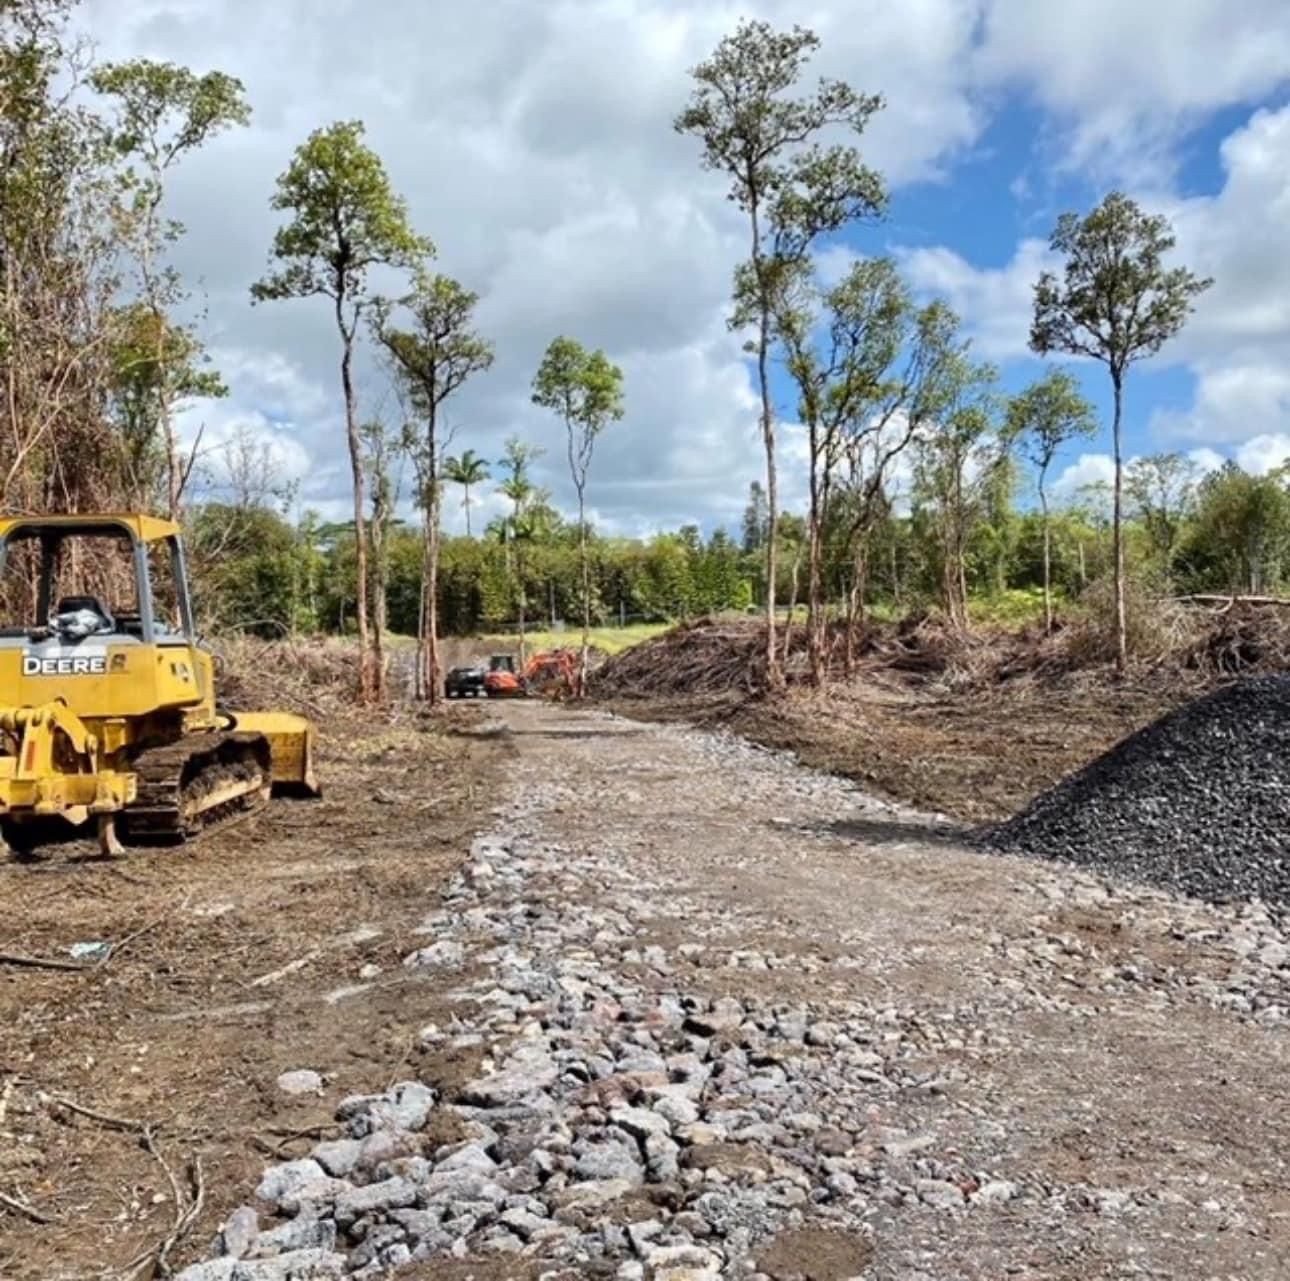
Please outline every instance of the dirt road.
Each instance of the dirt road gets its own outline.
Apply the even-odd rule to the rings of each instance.
[[[417,1027],[357,1053],[349,1027],[373,1036],[363,994],[325,1014],[332,1035],[353,1047],[338,1072],[316,1038],[271,1065],[318,1069],[324,1083],[296,1128],[322,1123],[347,1093],[375,1091],[341,1109],[342,1126],[292,1141],[279,1165],[259,1160],[240,1188],[226,1179],[184,1258],[192,1258],[233,1203],[248,1205],[225,1234],[226,1254],[185,1275],[196,1281],[284,1281],[313,1276],[602,1277],[671,1281],[727,1275],[916,1281],[949,1278],[1280,1278],[1290,1274],[1290,1083],[1287,1047],[1290,953],[1285,936],[1258,907],[1212,908],[1038,864],[962,850],[933,824],[736,739],[529,703],[490,709],[507,726],[506,792],[458,869],[417,887],[406,863],[398,905],[365,899],[354,921],[385,931],[369,975],[390,1030]],[[418,823],[394,799],[362,813],[414,847]],[[135,1196],[146,1201],[143,1153]]]
[[[1042,865],[957,849],[911,816],[739,741],[528,705],[509,709],[525,812],[499,829],[513,851],[536,851],[525,893],[559,912],[564,947],[590,947],[610,980],[689,1010],[714,997],[735,997],[744,1016],[717,1036],[732,1043],[705,1116],[751,1104],[759,1119],[742,1147],[783,1154],[812,1173],[806,1222],[828,1222],[872,1240],[871,1277],[1283,1277],[1290,1272],[1290,1082],[1286,1016],[1290,978],[1285,940],[1257,909],[1211,909]],[[627,936],[596,946],[601,913]],[[558,967],[559,957],[539,952],[532,964]]]

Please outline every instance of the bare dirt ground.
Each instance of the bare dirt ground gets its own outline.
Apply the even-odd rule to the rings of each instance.
[[[1205,905],[1043,864],[962,849],[951,828],[732,737],[531,702],[489,707],[507,733],[445,740],[406,726],[358,732],[360,768],[347,777],[348,745],[329,748],[329,797],[317,806],[284,806],[177,865],[155,855],[109,867],[63,862],[0,870],[5,950],[55,955],[79,938],[118,940],[119,952],[89,974],[0,970],[5,1113],[0,1122],[0,1190],[52,1222],[0,1210],[0,1275],[17,1281],[105,1275],[168,1235],[176,1206],[159,1154],[178,1180],[200,1155],[206,1205],[171,1262],[197,1260],[232,1206],[254,1205],[264,1228],[293,1210],[254,1194],[264,1170],[342,1133],[331,1118],[342,1097],[419,1079],[436,1091],[430,1118],[370,1179],[335,1178],[308,1211],[325,1244],[307,1264],[214,1262],[210,1278],[401,1274],[413,1278],[603,1277],[666,1281],[722,1276],[878,1281],[1283,1278],[1290,1273],[1290,943],[1259,907]],[[992,765],[1013,781],[975,812],[1002,807],[1037,778],[1009,761],[1048,751],[1034,739],[1008,757],[1008,717],[1001,711],[986,736],[973,738],[969,718],[939,735],[974,763],[947,777],[936,808],[966,816]],[[321,1072],[322,1093],[291,1100],[274,1083],[289,1068]],[[154,1139],[66,1110],[56,1098],[152,1126]],[[449,1170],[473,1187],[468,1200],[433,1191]],[[404,959],[429,943],[449,949],[423,966]],[[357,1221],[338,1207],[346,1196],[370,1207]],[[1073,704],[1070,729],[1060,741],[1085,744]],[[933,746],[910,730],[911,758]]]
[[[35,1213],[0,1206],[0,1276],[11,1281],[122,1274],[169,1235],[176,1220],[175,1175],[184,1205],[192,1201],[199,1162],[204,1209],[170,1262],[204,1251],[211,1228],[256,1179],[267,1158],[292,1154],[331,1128],[331,1096],[389,1081],[413,1055],[426,1080],[454,1067],[421,1054],[414,1032],[443,1009],[435,987],[398,967],[429,902],[463,856],[486,808],[491,777],[504,772],[505,749],[488,740],[452,735],[406,716],[389,723],[347,717],[326,725],[319,764],[326,795],[317,801],[275,801],[268,813],[182,849],[151,849],[105,864],[76,846],[57,847],[45,862],[0,864],[0,951],[69,961],[68,948],[79,941],[110,943],[114,951],[82,972],[0,966],[0,1191]],[[288,1096],[274,1085],[280,1072],[317,1070],[326,1080],[327,1098]],[[98,1120],[60,1105],[60,1099],[115,1120]]]
[[[674,698],[619,698],[606,705],[626,715],[730,730],[767,746],[793,751],[807,764],[850,778],[880,795],[972,824],[1007,818],[1058,780],[1198,692],[1199,684],[1148,674],[1115,683],[1102,671],[1044,682],[1026,680],[967,691],[950,690],[894,671],[875,670],[850,683],[836,682],[823,694],[800,688],[775,699],[751,699],[736,693]]]

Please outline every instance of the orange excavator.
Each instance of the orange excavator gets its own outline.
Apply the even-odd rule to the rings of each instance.
[[[534,654],[521,668],[517,668],[515,656],[511,654],[496,654],[491,657],[484,681],[484,688],[488,698],[521,697],[533,695],[558,699],[572,696],[576,690],[577,654],[572,650],[558,649]]]

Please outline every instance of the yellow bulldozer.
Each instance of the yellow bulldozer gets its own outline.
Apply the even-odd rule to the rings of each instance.
[[[4,518],[0,525],[0,833],[12,853],[30,852],[54,826],[95,824],[102,854],[121,855],[124,843],[183,842],[207,828],[261,809],[274,791],[318,795],[314,758],[315,729],[307,719],[290,713],[226,711],[217,702],[213,656],[198,639],[180,529],[169,521],[136,514]]]

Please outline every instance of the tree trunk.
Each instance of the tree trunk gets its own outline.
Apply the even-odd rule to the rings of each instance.
[[[519,664],[521,672],[526,662],[526,595],[523,558],[517,547],[515,560],[517,579],[518,637],[518,652]]]
[[[1038,490],[1042,514],[1043,544],[1043,594],[1045,625],[1045,634],[1051,635],[1053,628],[1053,617],[1051,587],[1051,531],[1049,511],[1045,488],[1044,473],[1041,469],[1039,479]]]
[[[467,538],[471,538],[471,519],[470,515],[471,507],[470,486],[468,483],[463,485],[464,493],[464,505],[466,521],[466,534]]]
[[[824,686],[826,673],[825,651],[826,629],[822,597],[822,518],[821,479],[819,475],[819,452],[816,431],[812,427],[809,482],[810,500],[808,539],[808,640],[810,668],[812,684],[817,688]]]
[[[440,485],[436,470],[431,476],[426,497],[425,563],[423,577],[423,591],[425,595],[425,680],[428,701],[434,706],[439,702],[442,691],[442,678],[438,626],[438,574],[440,555]]]
[[[386,537],[389,515],[386,506],[386,498],[382,490],[383,481],[379,474],[374,483],[374,505],[369,530],[371,557],[373,636],[374,657],[378,681],[376,694],[378,701],[384,702],[388,697],[387,674],[384,653],[384,637],[388,629],[388,562]]]
[[[1116,670],[1122,674],[1126,671],[1128,657],[1125,570],[1125,556],[1122,515],[1123,501],[1123,478],[1121,428],[1122,406],[1122,373],[1118,370],[1112,370],[1114,396],[1113,433],[1114,468],[1113,509],[1114,574],[1116,619]]]
[[[352,371],[353,333],[344,322],[344,298],[337,298],[335,310],[337,323],[343,342],[341,371],[345,405],[347,440],[351,466],[356,556],[356,618],[359,655],[359,697],[362,702],[371,703],[377,698],[380,681],[375,666],[376,655],[371,649],[369,624],[367,540],[364,500],[363,450],[358,421],[357,403]]]
[[[423,508],[421,580],[419,594],[414,683],[414,696],[419,702],[429,698],[427,678],[428,595],[430,550],[429,543],[429,519]]]
[[[767,596],[766,614],[767,618],[767,680],[771,688],[781,688],[784,683],[776,642],[776,620],[778,552],[778,495],[774,424],[772,415],[768,368],[769,335],[767,318],[763,317],[759,342],[758,362],[759,380],[762,402],[762,437],[766,456],[768,541],[766,554]]]
[[[758,292],[758,379],[761,402],[761,429],[766,458],[767,490],[767,548],[766,553],[767,599],[766,608],[767,628],[766,645],[767,681],[771,688],[779,688],[784,684],[776,643],[776,599],[778,559],[777,537],[778,529],[778,496],[774,422],[769,375],[769,359],[771,314],[763,274],[763,259],[761,250],[758,194],[754,183],[752,185],[750,215],[752,237],[752,256]]]
[[[587,669],[589,658],[589,636],[591,621],[591,580],[585,511],[585,494],[583,485],[578,485],[579,522],[579,551],[580,555],[583,615],[581,645],[577,681],[576,698],[585,698]]]
[[[783,657],[786,664],[790,656],[795,612],[798,599],[799,575],[801,556],[801,547],[800,542],[796,549],[792,566],[790,585],[790,596],[783,645]],[[782,666],[779,673],[779,686],[781,687],[786,683]]]
[[[848,677],[854,672],[855,648],[859,630],[865,619],[865,595],[867,587],[867,530],[857,529],[854,536],[852,579],[849,595],[845,657],[845,667]]]

